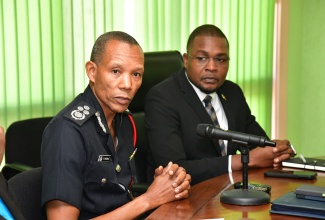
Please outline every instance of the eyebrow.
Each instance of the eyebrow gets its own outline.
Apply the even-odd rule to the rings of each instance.
[[[218,53],[218,54],[213,57],[215,57],[228,56],[226,57],[230,56],[226,53]],[[203,50],[200,50],[196,52],[196,54],[197,56],[197,53],[201,53],[207,56],[208,54],[209,53]]]

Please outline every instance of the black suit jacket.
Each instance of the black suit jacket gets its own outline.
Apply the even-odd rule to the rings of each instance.
[[[149,143],[149,179],[153,174],[154,168],[160,165],[166,166],[169,161],[176,163],[185,168],[188,173],[192,175],[192,185],[205,180],[228,172],[228,156],[222,157],[217,139],[210,139],[198,136],[196,132],[196,128],[198,124],[213,124],[211,119],[205,108],[187,79],[184,68],[178,72],[174,74],[169,78],[158,84],[151,89],[146,96],[145,105],[145,119],[146,127]],[[257,135],[262,136],[267,136],[265,132],[257,122],[252,114],[242,91],[238,85],[230,81],[225,81],[223,85],[218,89],[217,93],[223,106],[228,122],[228,130]],[[227,151],[228,155],[235,154],[239,148],[229,141]]]
[[[25,219],[20,209],[16,203],[6,180],[3,176],[1,172],[0,175],[0,197],[11,213],[15,220],[21,220]],[[4,218],[0,216],[0,219],[4,219]]]

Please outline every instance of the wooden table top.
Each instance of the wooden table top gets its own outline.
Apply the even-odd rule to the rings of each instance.
[[[271,203],[262,205],[250,206],[230,205],[220,201],[220,196],[224,190],[233,189],[233,185],[230,180],[229,174],[225,174],[205,181],[192,186],[189,196],[189,198],[182,200],[169,203],[163,205],[158,208],[148,216],[148,220],[153,219],[157,220],[162,219],[184,220],[185,219],[207,219],[224,218],[225,220],[242,219],[261,219],[266,220],[270,219],[275,220],[285,219],[288,220],[293,219],[297,220],[302,219],[308,219],[302,217],[273,214],[269,213],[271,207]],[[318,172],[317,178],[313,180],[297,179],[282,178],[268,177],[264,177],[264,172],[273,168],[265,168],[261,169],[249,169],[248,174],[248,182],[253,183],[267,184],[271,185],[270,201],[271,202],[289,191],[294,191],[299,186],[303,184],[311,184],[321,186],[325,186],[325,172]],[[242,171],[237,171],[232,173],[233,183],[242,181]],[[296,170],[298,169],[285,168],[281,168],[285,170]]]

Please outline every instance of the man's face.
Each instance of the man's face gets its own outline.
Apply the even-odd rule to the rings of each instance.
[[[102,58],[101,62],[97,65],[91,62],[93,66],[88,73],[94,93],[103,109],[107,113],[120,113],[126,110],[137,91],[141,85],[144,71],[144,56],[140,47],[136,45],[130,45],[126,43],[115,40],[111,40],[106,45],[106,51]]]
[[[216,91],[224,82],[226,78],[229,66],[229,50],[227,42],[225,38],[218,37],[202,36],[196,36],[193,43],[190,47],[188,53],[183,55],[184,62],[184,66],[186,70],[189,80],[204,93],[210,93]]]

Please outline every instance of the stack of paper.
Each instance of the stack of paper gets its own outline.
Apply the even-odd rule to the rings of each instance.
[[[304,158],[305,160],[306,161],[302,161],[301,158],[297,157],[296,158],[292,158],[284,161],[282,162],[282,166],[287,167],[299,168],[304,169],[320,171],[325,171],[325,160],[323,159],[308,158]]]

